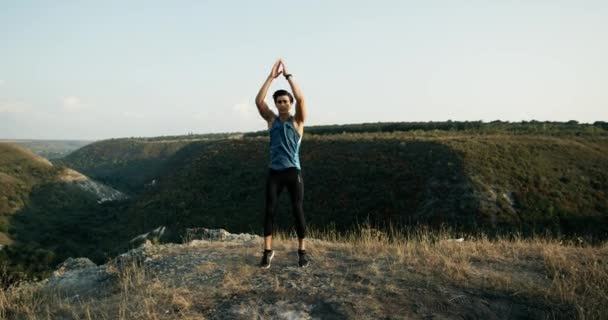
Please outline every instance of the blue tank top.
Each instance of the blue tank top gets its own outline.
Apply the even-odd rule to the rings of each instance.
[[[282,122],[278,116],[273,120],[270,130],[269,128],[270,142],[270,168],[276,170],[281,170],[291,167],[295,167],[300,170],[299,151],[300,145],[302,140],[293,123],[293,116],[290,115],[288,119]]]

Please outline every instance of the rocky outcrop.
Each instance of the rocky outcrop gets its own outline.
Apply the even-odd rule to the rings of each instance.
[[[58,266],[51,277],[47,279],[44,288],[47,292],[57,293],[63,296],[74,298],[84,298],[102,296],[111,293],[115,285],[117,278],[116,273],[107,272],[106,266],[98,266],[86,258],[69,258]]]
[[[165,238],[167,227],[161,226],[151,231],[140,235],[139,235],[131,239],[129,243],[131,247],[138,247],[142,245],[147,242],[156,243],[163,242],[162,240]]]
[[[190,228],[186,229],[186,239],[195,241],[200,240],[208,240],[231,241],[238,241],[247,242],[260,239],[260,237],[256,235],[246,234],[243,233],[239,234],[232,234],[224,229],[210,229],[202,227],[203,228]]]
[[[557,312],[568,311],[568,306],[556,306],[529,294],[503,292],[504,288],[495,290],[490,286],[463,286],[461,281],[437,277],[438,273],[425,269],[430,263],[442,261],[437,252],[426,256],[427,249],[410,255],[410,248],[396,255],[394,248],[357,248],[362,244],[344,243],[307,239],[307,249],[311,263],[309,267],[299,268],[297,262],[297,241],[276,239],[272,245],[276,253],[270,269],[259,269],[263,243],[263,237],[246,234],[232,234],[222,229],[197,228],[189,230],[191,240],[182,244],[171,243],[155,245],[148,241],[101,266],[96,266],[86,258],[67,259],[49,279],[39,284],[45,291],[60,292],[74,310],[83,304],[102,315],[96,318],[111,318],[117,314],[106,310],[122,308],[129,315],[125,318],[141,319],[140,315],[145,314],[160,319],[315,319],[449,319],[466,317],[473,319],[499,319],[544,318]],[[512,281],[546,287],[551,286],[551,280],[540,277],[537,268],[531,268],[526,272],[519,271]],[[471,242],[455,239],[437,244],[445,251],[454,246],[472,246]],[[508,263],[487,271],[491,264],[482,263],[478,271],[489,275],[508,267]],[[572,313],[565,312],[565,318],[572,318]],[[440,269],[436,263],[431,268]]]
[[[189,249],[208,245],[210,241],[218,241],[236,244],[250,244],[254,241],[262,239],[258,236],[247,234],[232,234],[223,229],[194,228],[188,229],[188,233],[191,238],[187,243],[181,244],[172,243],[161,245],[156,245],[150,240],[156,237],[162,237],[166,229],[161,226],[145,234],[139,236],[130,241],[132,245],[139,243],[138,247],[121,254],[106,264],[98,266],[87,258],[69,258],[58,266],[51,277],[43,281],[45,290],[59,293],[64,296],[75,298],[87,298],[108,295],[116,289],[119,273],[130,267],[135,266],[143,267],[157,275],[162,275],[166,272],[165,268],[172,268],[178,266],[183,270],[188,270],[188,266],[194,268],[199,264],[204,263],[208,256],[191,254],[185,255],[180,259],[171,256],[182,251],[193,253]],[[188,275],[183,273],[173,275],[175,281],[181,281],[189,279]],[[167,256],[162,255],[173,252]]]

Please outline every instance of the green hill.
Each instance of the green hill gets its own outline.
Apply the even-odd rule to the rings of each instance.
[[[112,139],[94,143],[77,150],[66,157],[55,162],[68,166],[94,179],[131,194],[136,193],[143,189],[144,185],[154,179],[156,173],[166,160],[178,150],[191,142],[187,140],[157,141],[148,141],[136,139]]]
[[[301,148],[305,194],[304,210],[309,223],[318,226],[334,225],[337,229],[347,230],[363,220],[379,225],[445,224],[471,232],[519,231],[523,233],[544,232],[605,236],[608,211],[608,139],[604,136],[478,135],[463,133],[442,133],[424,134],[397,132],[381,133],[326,135],[308,135]],[[267,166],[267,138],[253,138],[193,143],[183,148],[170,159],[159,173],[158,184],[139,197],[128,215],[133,229],[142,233],[160,224],[181,229],[199,225],[227,228],[241,232],[261,232],[264,208],[264,191]],[[277,224],[286,228],[293,224],[287,195],[280,200]]]
[[[57,169],[47,160],[29,150],[14,144],[4,143],[0,143],[0,245],[8,241],[5,234],[7,231],[7,220],[10,215],[23,208],[32,189],[37,185],[43,184],[55,177],[57,173]]]
[[[132,194],[138,193],[155,178],[158,171],[171,156],[185,145],[198,141],[207,141],[237,137],[241,134],[220,133],[218,134],[211,134],[175,136],[167,136],[147,138],[126,138],[105,140],[93,143],[81,148],[61,159],[56,160],[55,163],[65,165],[85,174],[93,179],[112,186],[124,192]]]
[[[125,242],[121,236],[128,232],[119,228],[125,225],[118,219],[118,213],[126,211],[120,207],[127,201],[106,201],[110,199],[124,199],[122,195],[111,188],[98,184],[79,173],[61,166],[56,166],[28,149],[12,144],[0,143],[0,246],[0,268],[5,268],[0,277],[0,284],[8,284],[16,279],[27,278],[52,270],[56,264],[73,255],[86,255],[100,263],[106,260],[108,249],[119,243]],[[127,246],[116,249],[123,249]]]
[[[601,121],[597,121],[592,124],[584,123],[581,124],[574,120],[566,122],[538,121],[534,120],[530,121],[512,122],[498,120],[487,123],[480,121],[453,121],[449,120],[440,122],[382,122],[353,124],[308,126],[305,131],[309,134],[322,135],[347,133],[414,132],[465,132],[475,134],[545,135],[562,136],[572,135],[595,136],[607,136],[608,122]],[[244,137],[267,136],[267,130],[246,133]]]
[[[332,126],[314,126],[307,128],[301,151],[305,189],[305,212],[309,224],[347,230],[365,219],[377,225],[445,224],[468,231],[517,231],[525,233],[544,232],[606,236],[608,178],[607,133],[604,121],[588,124],[531,121],[518,123],[496,121],[491,123],[449,121],[434,123],[385,123]],[[222,227],[241,232],[260,232],[264,209],[264,191],[268,157],[268,138],[255,132],[237,136],[225,135],[205,138],[186,136],[106,140],[89,145],[69,156],[62,162],[114,187],[137,195],[128,207],[129,230],[134,235],[164,225],[179,230],[194,226]],[[285,194],[280,200],[277,224],[286,228],[293,224],[288,198]]]

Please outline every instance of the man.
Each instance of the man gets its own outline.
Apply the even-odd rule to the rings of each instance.
[[[299,157],[299,150],[303,134],[304,124],[306,117],[306,110],[305,101],[299,87],[295,83],[293,75],[289,73],[283,60],[279,59],[274,64],[271,71],[256,98],[256,105],[261,116],[267,122],[270,138],[270,162],[266,185],[266,206],[264,224],[264,250],[260,267],[269,269],[274,253],[271,246],[274,215],[278,198],[283,188],[287,187],[290,194],[292,208],[295,220],[298,239],[298,252],[300,268],[309,265],[304,245],[305,229],[305,221],[303,211],[303,182]],[[281,75],[283,74],[289,83],[295,97],[295,116],[291,116],[290,111],[294,98],[287,90],[277,90],[273,95],[275,105],[278,111],[278,115],[271,111],[264,99],[272,81]]]

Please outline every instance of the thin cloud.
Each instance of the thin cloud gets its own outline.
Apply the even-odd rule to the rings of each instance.
[[[73,112],[79,111],[85,108],[86,107],[85,105],[79,97],[75,96],[67,96],[62,99],[62,106],[64,111]]]
[[[124,111],[123,113],[122,111],[122,116],[126,118],[141,120],[145,119],[144,118],[143,114],[130,111]]]
[[[253,114],[253,106],[247,103],[238,103],[234,105],[232,109],[234,113],[241,117],[246,118],[250,118]]]
[[[16,102],[4,101],[0,101],[0,113],[24,113],[29,111],[29,107],[22,103]]]

